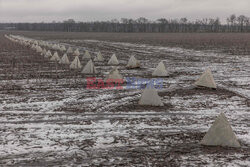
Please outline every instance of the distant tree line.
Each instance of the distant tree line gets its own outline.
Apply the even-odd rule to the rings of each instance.
[[[161,18],[154,21],[151,21],[143,17],[137,19],[133,19],[123,18],[120,20],[114,19],[110,21],[82,22],[77,22],[72,19],[67,20],[62,22],[43,23],[0,23],[0,29],[13,29],[17,30],[38,31],[54,31],[77,32],[168,32],[172,33],[181,32],[250,32],[250,18],[243,15],[237,16],[234,14],[227,18],[227,24],[221,24],[220,18],[207,18],[199,20],[194,21],[190,21],[186,18],[176,19],[169,19]]]

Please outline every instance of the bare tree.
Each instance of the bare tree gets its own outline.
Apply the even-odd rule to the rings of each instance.
[[[240,32],[243,32],[244,30],[244,26],[247,25],[248,19],[246,16],[242,15],[241,15],[237,17],[237,21],[240,27]]]
[[[227,25],[222,25],[219,18],[206,18],[194,21],[188,21],[188,19],[184,17],[179,19],[170,19],[160,18],[155,21],[148,20],[147,18],[143,17],[137,19],[125,18],[120,19],[122,20],[113,19],[109,21],[105,21],[85,22],[77,22],[73,19],[69,19],[62,22],[40,23],[0,23],[0,29],[4,29],[13,28],[17,30],[40,31],[50,31],[83,32],[250,32],[250,22],[249,18],[243,15],[237,17],[234,13],[227,18]]]

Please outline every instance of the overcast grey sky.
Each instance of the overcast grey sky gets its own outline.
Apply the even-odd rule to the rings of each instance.
[[[72,18],[78,21],[89,21],[118,19],[125,17],[126,18],[137,18],[142,16],[152,20],[159,18],[177,18],[186,17],[191,20],[209,17],[219,17],[224,20],[229,15],[234,13],[238,15],[243,14],[250,17],[250,0],[0,0],[0,22],[40,22],[44,21],[46,22],[55,20],[56,21],[61,21],[67,19]]]

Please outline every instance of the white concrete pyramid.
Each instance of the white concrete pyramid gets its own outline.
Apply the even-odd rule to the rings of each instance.
[[[145,88],[139,101],[139,105],[143,105],[156,106],[164,106],[164,105],[161,100],[160,96],[158,94],[157,90],[153,88]]]
[[[31,49],[36,50],[36,46],[37,45],[33,44],[31,45]]]
[[[39,46],[37,44],[36,48],[36,52],[42,53],[43,49]]]
[[[46,47],[47,46],[47,42],[43,41],[41,43],[42,46]]]
[[[91,56],[88,50],[86,50],[84,55],[83,58],[84,59],[91,59]]]
[[[81,69],[82,67],[81,63],[78,56],[76,56],[74,60],[72,62],[70,66],[70,69]]]
[[[25,42],[25,46],[29,46],[31,44],[29,42]]]
[[[62,52],[66,51],[66,48],[63,44],[60,49]]]
[[[169,76],[168,72],[166,70],[164,63],[161,61],[156,68],[152,74],[152,76],[163,77]]]
[[[38,41],[35,40],[34,43],[36,45],[38,45]]]
[[[113,54],[108,63],[108,65],[118,65],[119,63],[119,62],[115,54]]]
[[[132,55],[129,60],[127,66],[129,68],[139,68],[140,66],[140,62]]]
[[[117,68],[113,68],[111,72],[107,75],[106,80],[109,79],[123,79],[122,75],[120,73]]]
[[[48,45],[49,48],[53,49],[53,46],[50,42]]]
[[[50,59],[52,61],[58,61],[59,63],[60,59],[60,58],[57,52],[56,51]]]
[[[56,49],[59,50],[61,49],[59,44],[55,45],[57,46]]]
[[[208,68],[200,77],[194,84],[197,86],[199,86],[211,88],[217,88],[217,87],[212,74],[210,68]]]
[[[52,44],[52,49],[56,50],[60,50],[60,46],[58,44],[54,44],[53,46]]]
[[[70,64],[70,62],[66,53],[65,53],[59,62],[61,64]]]
[[[94,61],[99,61],[100,62],[104,61],[104,59],[101,53],[102,52],[98,52],[97,56],[95,57]]]
[[[240,147],[240,144],[237,139],[233,131],[231,126],[223,112],[217,118],[204,137],[201,142],[202,145],[214,146],[218,146],[235,147]]]
[[[45,56],[47,52],[45,48],[42,50],[42,51],[41,55]]]
[[[71,47],[70,46],[67,50],[67,54],[69,54],[73,53],[73,51]]]
[[[76,49],[73,54],[75,56],[80,56],[80,53],[78,49]]]
[[[52,54],[50,50],[49,49],[46,53],[45,57],[47,58],[52,57]]]
[[[51,44],[50,47],[51,45],[51,49],[55,49],[57,47],[56,44]]]
[[[83,69],[81,73],[86,74],[93,74],[97,73],[97,71],[92,60],[90,59]]]

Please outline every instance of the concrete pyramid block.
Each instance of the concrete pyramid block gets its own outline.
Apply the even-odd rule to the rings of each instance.
[[[231,126],[223,112],[217,118],[204,137],[201,142],[202,145],[215,146],[219,146],[236,147],[240,147],[240,144],[237,139],[233,131]]]
[[[59,63],[62,64],[70,64],[70,62],[66,53],[65,53],[61,59]]]
[[[52,54],[50,50],[49,49],[46,53],[47,54],[43,57],[49,58],[52,57]]]
[[[113,68],[111,72],[107,75],[106,80],[109,79],[123,79],[123,77],[120,73],[117,68]]]
[[[140,66],[140,62],[133,56],[131,56],[128,62],[127,67],[130,68],[139,68]]]
[[[60,51],[64,52],[65,50],[66,52],[66,48],[63,44],[60,48]]]
[[[59,62],[60,60],[60,58],[57,52],[53,53],[55,54],[50,58],[51,61],[55,61]]]
[[[38,41],[34,40],[34,44],[37,45],[38,45]]]
[[[80,56],[80,53],[78,49],[76,49],[73,54],[75,56]]]
[[[67,50],[67,54],[69,54],[73,53],[73,50],[70,46]]]
[[[164,63],[161,61],[156,68],[152,74],[152,76],[163,77],[169,76],[168,72],[166,70]]]
[[[31,47],[32,50],[36,50],[36,45],[34,44],[32,44]]]
[[[32,50],[35,50],[36,49],[36,45],[34,44],[32,44],[31,47]]]
[[[89,60],[89,61],[85,66],[81,73],[86,74],[93,74],[97,73],[97,71],[92,60]]]
[[[194,84],[197,86],[199,86],[211,88],[217,88],[217,87],[212,74],[210,69],[208,68],[200,77]]]
[[[86,50],[84,55],[83,58],[84,59],[91,59],[91,56],[88,50]]]
[[[45,48],[44,48],[41,53],[41,55],[45,56],[47,52]]]
[[[159,95],[158,94],[157,90],[153,88],[145,88],[139,101],[139,105],[143,105],[156,106],[164,106]]]
[[[27,41],[23,41],[22,44],[22,45],[27,46],[29,46],[29,43]]]
[[[78,56],[76,56],[74,60],[72,62],[70,66],[70,69],[81,69],[82,67],[81,63]]]
[[[59,44],[57,44],[55,49],[59,51],[60,51],[61,48]]]
[[[108,65],[119,65],[119,62],[115,54],[114,53],[108,62]]]
[[[49,43],[48,46],[50,49],[53,49],[53,45]]]
[[[43,49],[39,46],[36,46],[36,52],[41,53],[42,53]]]
[[[95,61],[103,62],[104,60],[103,56],[102,56],[101,52],[98,52],[98,53],[94,60]]]
[[[57,45],[55,44],[54,44],[50,47],[53,49],[57,49]]]
[[[49,47],[49,43],[48,42],[44,42],[44,46],[47,47]]]
[[[60,50],[60,46],[58,44],[54,44],[52,47],[52,49],[56,50]]]

